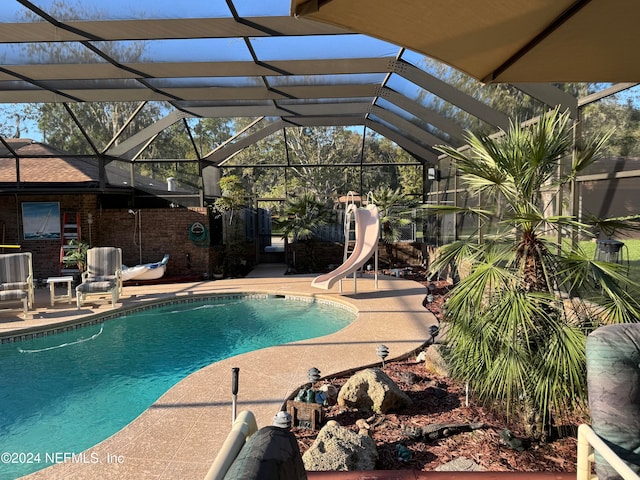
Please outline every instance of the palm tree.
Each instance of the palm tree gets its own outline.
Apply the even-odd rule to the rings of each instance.
[[[480,400],[503,410],[509,418],[519,420],[531,436],[542,439],[556,417],[586,406],[585,339],[593,329],[604,323],[631,322],[640,318],[640,286],[630,281],[618,265],[594,260],[570,242],[557,242],[559,228],[589,228],[570,216],[550,215],[542,202],[542,192],[555,184],[560,187],[597,159],[609,135],[602,135],[574,152],[570,172],[558,180],[558,165],[574,145],[568,114],[556,110],[541,117],[535,125],[524,127],[514,122],[507,133],[497,138],[480,138],[472,134],[466,136],[471,148],[463,153],[446,146],[436,147],[454,162],[469,193],[479,195],[487,207],[473,211],[480,219],[478,230],[468,238],[445,246],[432,268],[436,271],[451,263],[469,262],[472,272],[454,287],[445,304],[445,320],[449,357],[453,374],[471,385]]]
[[[413,209],[418,205],[417,201],[404,195],[400,188],[394,189],[384,187],[374,191],[373,196],[380,213],[380,217],[381,237],[385,244],[386,255],[390,267],[394,263],[393,252],[393,244],[399,241],[403,227],[410,224],[413,220]]]
[[[285,206],[283,218],[278,222],[283,233],[283,237],[287,242],[289,238],[294,242],[300,242],[304,244],[306,258],[302,263],[306,263],[305,268],[310,271],[316,271],[316,262],[314,256],[314,237],[320,227],[328,223],[330,219],[330,211],[325,203],[318,200],[314,194],[306,193],[301,196],[289,199]]]

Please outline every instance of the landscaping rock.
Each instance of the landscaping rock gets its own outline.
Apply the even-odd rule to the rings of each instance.
[[[341,426],[336,421],[329,421],[320,431],[315,441],[303,455],[302,459],[306,471],[351,471],[374,470],[378,456],[374,440],[367,435],[361,435]]]
[[[450,369],[442,354],[443,346],[438,344],[434,344],[429,346],[426,351],[425,360],[425,367],[427,371],[434,375],[447,377],[450,376]]]
[[[412,372],[408,371],[407,372],[403,372],[400,376],[400,381],[408,385],[413,385],[420,382],[423,379],[416,374]]]
[[[486,470],[473,461],[465,457],[459,457],[451,461],[436,468],[435,467],[435,471],[450,471],[454,472],[469,471],[482,471]]]
[[[412,401],[394,382],[388,375],[381,370],[376,368],[372,368],[363,370],[353,375],[342,387],[338,395],[338,405],[355,408],[365,411],[370,411],[376,413],[384,413],[394,410],[398,410],[411,405]]]

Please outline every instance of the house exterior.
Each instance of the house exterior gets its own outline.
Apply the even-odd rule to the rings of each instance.
[[[67,154],[47,145],[27,139],[4,139],[0,149],[0,246],[0,253],[29,250],[33,255],[34,278],[41,279],[61,274],[61,247],[67,243],[69,230],[76,231],[80,240],[94,246],[115,246],[123,249],[123,262],[127,265],[160,261],[165,253],[171,255],[165,277],[191,276],[207,278],[211,270],[211,262],[216,261],[216,248],[189,232],[195,223],[205,226],[208,240],[217,236],[209,231],[216,222],[211,219],[207,208],[202,206],[181,206],[180,203],[195,203],[193,193],[173,190],[169,193],[167,183],[128,172],[119,162]],[[25,235],[25,219],[29,222],[30,208],[41,205],[51,206],[47,223],[51,233],[41,237]],[[144,191],[130,184],[147,186]],[[65,228],[65,222],[74,226]],[[136,230],[139,220],[140,232]],[[8,247],[20,245],[19,249]]]

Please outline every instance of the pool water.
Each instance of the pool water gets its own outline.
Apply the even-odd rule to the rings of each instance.
[[[355,318],[354,314],[342,308],[321,303],[273,298],[239,298],[223,300],[214,299],[156,307],[76,330],[26,341],[0,345],[0,479],[12,479],[49,466],[67,453],[80,453],[115,433],[138,416],[171,387],[191,373],[214,362],[249,351],[332,333],[346,326]]]

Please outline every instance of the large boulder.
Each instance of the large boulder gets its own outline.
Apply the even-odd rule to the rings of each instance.
[[[350,407],[365,411],[370,411],[376,413],[384,413],[394,410],[398,410],[411,405],[412,401],[393,381],[388,375],[381,370],[376,368],[370,368],[358,372],[348,379],[348,381],[341,387],[338,397],[338,405],[345,407]]]
[[[372,438],[367,435],[361,435],[341,426],[336,421],[329,421],[320,431],[315,441],[303,455],[302,459],[306,471],[351,471],[374,470],[378,456],[375,443]]]

